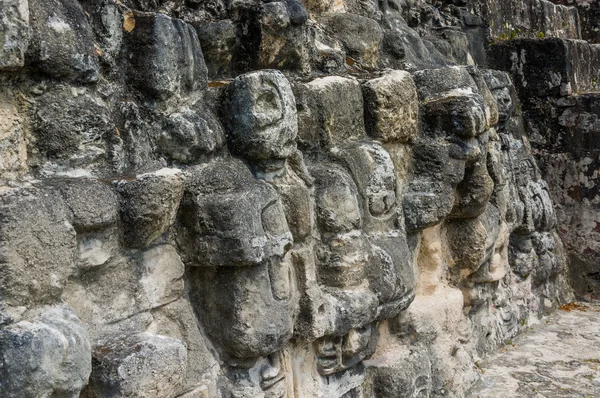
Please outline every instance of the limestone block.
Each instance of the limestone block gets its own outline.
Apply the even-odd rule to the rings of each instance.
[[[217,21],[201,21],[193,23],[198,35],[206,62],[209,78],[214,78],[224,76],[228,76],[232,71],[232,55],[236,48],[237,43],[236,32],[236,26],[231,20],[221,20]]]
[[[129,181],[123,180],[116,182],[116,188],[120,196],[121,214],[124,229],[125,243],[129,246],[135,248],[142,248],[158,238],[167,231],[174,221],[183,193],[183,180],[178,169],[162,169],[156,172],[140,175],[134,180]]]
[[[178,239],[184,260],[191,267],[189,278],[191,285],[192,303],[198,315],[202,319],[209,335],[223,351],[234,357],[254,358],[272,353],[282,348],[291,339],[297,308],[298,296],[296,292],[294,271],[288,253],[293,239],[287,225],[282,205],[274,189],[266,183],[254,179],[244,165],[236,161],[216,162],[193,172],[186,181],[186,190],[180,211],[181,223]]]
[[[29,28],[29,8],[27,0],[3,0],[1,4],[2,8],[0,12],[0,70],[11,70],[20,68],[24,65],[25,53],[29,44],[30,33]]]
[[[485,153],[474,166],[466,168],[464,179],[458,184],[456,192],[457,198],[449,218],[471,218],[476,217],[483,213],[493,193],[494,183],[488,172],[487,165],[485,162]]]
[[[0,330],[0,393],[3,397],[12,398],[28,396],[34,397],[51,396],[78,396],[87,383],[91,370],[91,348],[86,326],[69,307],[62,305],[40,308],[32,318],[12,324]]]
[[[352,329],[359,329],[372,322],[377,317],[378,299],[375,293],[364,283],[367,278],[369,270],[369,255],[371,251],[371,243],[362,230],[363,222],[362,208],[356,186],[349,175],[342,169],[332,164],[324,163],[310,168],[311,175],[315,178],[316,221],[321,233],[320,240],[316,243],[314,251],[316,270],[316,279],[322,291],[323,308],[321,312],[328,315],[323,317],[324,325],[313,325],[314,330],[323,330],[325,334],[344,335]]]
[[[174,19],[162,14],[136,12],[134,16],[135,22],[135,27],[126,37],[127,58],[130,65],[129,72],[133,84],[140,90],[155,98],[163,100],[177,94],[184,96],[198,90],[205,89],[207,84],[207,70],[197,34],[193,27],[178,19]]]
[[[376,319],[381,320],[393,318],[410,305],[415,296],[415,271],[410,251],[408,247],[406,235],[399,231],[395,231],[387,234],[371,234],[372,250],[369,271],[369,280],[370,286],[379,299],[379,304]]]
[[[395,169],[390,155],[378,142],[347,143],[334,152],[334,156],[340,160],[348,169],[355,180],[361,200],[363,209],[366,229],[379,229],[374,225],[380,221],[395,217],[397,206]]]
[[[395,71],[380,78],[370,80],[363,85],[363,89],[366,113],[365,114],[365,122],[368,134],[372,137],[386,143],[405,143],[411,141],[418,133],[419,108],[416,87],[409,73],[402,71]]]
[[[70,219],[77,233],[77,243],[78,259],[77,264],[80,269],[89,269],[101,266],[109,262],[119,251],[119,233],[117,225],[119,218],[119,205],[116,193],[109,184],[93,179],[81,179],[59,179],[53,183],[61,192],[70,213]]]
[[[289,259],[278,260],[274,259],[270,262],[248,267],[219,267],[213,268],[197,267],[190,271],[191,301],[199,319],[203,319],[203,324],[210,338],[228,357],[249,359],[267,355],[284,348],[292,337],[298,305],[298,297],[295,284],[295,275]]]
[[[217,118],[208,110],[184,110],[170,115],[165,122],[157,142],[159,150],[168,158],[176,162],[186,164],[205,159],[222,147],[225,143],[225,135],[224,130]]]
[[[89,0],[81,0],[80,2],[89,19],[91,25],[94,31],[100,53],[101,60],[110,63],[111,67],[115,67],[114,63],[122,47],[123,42],[123,38],[127,33],[123,26],[124,18],[124,10],[120,8],[118,4],[112,2]]]
[[[183,279],[184,267],[179,256],[171,245],[159,245],[139,253],[132,258],[124,258],[116,255],[102,267],[97,267],[89,270],[79,278],[69,283],[63,295],[63,300],[73,307],[84,321],[93,326],[90,332],[96,338],[113,333],[125,333],[144,329],[152,318],[149,314],[150,310],[160,307],[177,300],[183,295]]]
[[[261,15],[262,37],[260,48],[259,64],[264,67],[274,67],[301,71],[307,70],[309,62],[308,39],[304,25],[309,17],[302,2],[298,0],[285,0],[285,1],[270,3],[264,7]]]
[[[23,120],[14,103],[14,97],[11,95],[5,95],[3,92],[0,96],[0,178],[14,178],[27,170],[27,151],[25,139],[25,132],[23,128]]]
[[[360,84],[354,79],[332,76],[315,79],[308,83],[299,83],[294,86],[294,91],[298,108],[299,136],[299,145],[303,148],[314,148],[316,144],[326,149],[343,143],[352,138],[359,138],[365,136],[363,109],[363,99]]]
[[[58,191],[47,186],[42,185],[37,187],[5,190],[0,196],[0,217],[2,221],[0,232],[0,279],[0,292],[7,304],[23,305],[55,299],[60,295],[69,277],[75,273],[76,234],[68,216],[68,211]]]
[[[461,220],[454,220],[447,224],[447,234],[452,257],[456,273],[460,280],[464,280],[469,275],[476,272],[483,265],[491,260],[494,254],[495,244],[499,236],[500,217],[496,208],[491,205],[487,205],[485,213],[478,217]]]
[[[106,169],[109,156],[108,138],[116,135],[116,130],[107,106],[100,98],[95,95],[83,92],[76,95],[69,89],[62,87],[47,92],[37,99],[34,109],[33,124],[32,122],[35,149],[32,153],[32,157],[37,160],[38,164],[48,160],[52,162],[49,167],[63,166],[58,168],[59,172],[62,168],[81,169],[88,167],[94,169]],[[85,175],[90,172],[81,172]]]
[[[54,78],[64,78],[85,83],[98,81],[99,64],[94,44],[94,38],[92,30],[81,6],[76,0],[29,0],[31,35],[31,42],[26,54],[26,64]]]
[[[78,233],[102,229],[110,226],[116,223],[119,217],[117,196],[111,186],[104,182],[90,179],[61,179],[54,182],[55,186],[60,190],[71,213],[72,224]]]
[[[363,67],[369,69],[375,69],[378,65],[380,48],[383,35],[382,30],[375,20],[351,13],[341,13],[334,15],[327,20],[326,25],[326,31],[342,43],[346,50],[348,55],[356,61]]]
[[[82,396],[89,398],[97,398],[118,396],[131,397],[160,397],[165,398],[175,396],[182,387],[185,374],[187,357],[187,350],[185,346],[180,340],[170,337],[146,333],[123,335],[110,339],[102,340],[95,344],[93,352],[93,364],[90,382]]]
[[[406,348],[392,347],[383,355],[365,362],[367,385],[372,396],[383,398],[410,397],[428,397],[432,390],[431,360],[426,348],[421,345],[412,345]]]
[[[514,82],[520,94],[525,97],[548,96],[560,97],[579,92],[594,92],[600,89],[600,72],[592,65],[597,65],[600,60],[600,47],[580,40],[570,40],[554,38],[546,39],[520,39],[500,42],[493,45],[493,58],[491,63],[494,68],[513,73]],[[554,54],[550,59],[546,54]]]

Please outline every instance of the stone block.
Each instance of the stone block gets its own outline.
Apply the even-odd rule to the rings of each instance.
[[[225,106],[227,132],[230,148],[234,154],[245,157],[251,161],[263,161],[289,158],[296,150],[296,137],[298,130],[298,123],[296,115],[296,103],[290,84],[283,74],[279,71],[269,70],[248,73],[237,77],[228,87],[228,100]]]
[[[0,231],[0,293],[7,304],[26,305],[38,302],[50,301],[59,297],[69,277],[75,273],[76,234],[73,226],[69,221],[68,210],[57,190],[42,185],[34,188],[10,189],[4,191],[0,196],[0,217],[2,224]]]
[[[86,326],[71,309],[64,305],[49,307],[41,307],[32,319],[24,320],[10,325],[0,330],[0,395],[7,398],[54,396],[78,396],[87,383],[91,370],[91,347]]]
[[[360,84],[354,79],[332,76],[315,79],[308,83],[297,83],[294,88],[298,110],[299,133],[298,140],[301,148],[314,149],[317,145],[326,148],[331,148],[354,138],[361,138],[365,136],[363,100]]]
[[[39,164],[49,161],[49,167],[64,171],[64,169],[82,169],[88,167],[97,170],[107,169],[109,157],[109,138],[116,135],[116,130],[107,106],[100,98],[94,95],[83,93],[74,97],[70,89],[62,87],[46,92],[37,99],[32,120],[33,134],[35,141],[31,157]]]
[[[229,162],[215,162],[199,170],[192,171],[186,180],[185,192],[179,213],[181,228],[177,237],[184,261],[188,266],[197,266],[220,267],[257,265],[273,256],[282,257],[288,250],[292,240],[281,203],[274,188],[262,181],[254,179],[248,169],[239,160]]]
[[[419,105],[416,87],[409,73],[402,71],[394,71],[383,77],[371,80],[363,85],[363,90],[365,106],[365,122],[368,134],[372,137],[386,143],[406,143],[412,140],[418,134],[419,110]]]
[[[138,248],[146,246],[166,232],[174,221],[183,193],[183,180],[178,169],[162,169],[157,172],[139,175],[135,180],[123,180],[116,182],[116,189],[120,195],[121,217],[123,223],[125,242],[129,247]]]
[[[55,78],[63,78],[84,83],[94,82],[98,80],[99,64],[94,43],[94,35],[82,8],[77,0],[29,0],[31,35],[31,42],[26,53],[26,65],[39,70],[43,73]]]
[[[350,13],[339,13],[329,18],[326,22],[326,26],[325,30],[342,43],[346,51],[348,56],[352,57],[362,67],[368,69],[373,69],[377,68],[379,61],[381,43],[383,38],[383,31],[377,22],[373,19]]]
[[[93,352],[92,372],[89,384],[83,393],[83,397],[105,398],[117,396],[123,396],[139,398],[152,396],[157,397],[168,397],[175,396],[182,387],[186,369],[187,349],[181,340],[165,336],[148,333],[140,333],[131,335],[123,335],[110,339],[102,340],[95,344]]]
[[[600,45],[591,44],[584,41],[551,38],[547,39],[521,39],[499,42],[493,45],[491,51],[492,56],[490,63],[496,69],[511,72],[516,88],[523,98],[542,97],[550,96],[555,97],[565,96],[575,93],[596,92],[600,90],[600,71],[596,66],[600,61]]]
[[[125,37],[127,54],[125,55],[130,65],[129,72],[133,85],[143,92],[162,101],[176,94],[183,96],[195,91],[205,89],[207,85],[207,70],[198,36],[194,28],[181,20],[172,18],[162,14],[136,12],[134,16],[135,22],[135,28]]]
[[[29,28],[29,8],[27,0],[2,0],[0,14],[0,70],[12,70],[20,68],[24,65],[25,53],[29,44],[30,33]]]

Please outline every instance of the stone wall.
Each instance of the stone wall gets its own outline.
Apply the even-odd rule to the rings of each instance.
[[[556,186],[549,187],[534,156],[535,133],[519,98],[523,85],[499,59],[500,48],[488,57],[488,40],[495,26],[488,17],[496,2],[400,0],[375,1],[141,0],[0,0],[0,143],[0,397],[78,397],[282,398],[461,397],[482,374],[477,362],[572,296],[567,279],[566,255],[557,228],[557,216],[551,198]],[[554,7],[564,21],[554,32],[579,36],[573,7]],[[489,59],[513,75],[498,70],[484,69]],[[553,88],[560,90],[571,75],[566,73]],[[546,18],[532,7],[529,18]]]

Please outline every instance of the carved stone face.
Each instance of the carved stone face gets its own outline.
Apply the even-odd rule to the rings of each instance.
[[[348,144],[338,150],[336,156],[348,168],[357,188],[358,207],[362,209],[363,229],[370,245],[370,252],[368,264],[368,278],[371,290],[377,295],[380,303],[378,310],[377,320],[390,318],[396,315],[412,301],[414,285],[412,258],[407,245],[402,216],[399,211],[396,195],[396,178],[395,169],[390,154],[379,144],[375,142],[362,141]]]
[[[374,320],[377,309],[377,297],[369,287],[367,280],[371,248],[370,242],[362,231],[363,221],[362,211],[356,186],[349,175],[340,167],[333,164],[321,164],[309,170],[315,179],[316,218],[321,237],[315,245],[315,257],[317,280],[322,290],[331,324],[324,327],[325,334],[343,335],[353,328],[360,328]]]
[[[313,345],[317,359],[317,370],[322,375],[328,375],[348,369],[370,356],[374,353],[376,346],[375,333],[373,325],[369,324],[362,328],[358,329],[351,329],[348,333],[343,336],[326,336],[316,340]]]
[[[448,223],[447,228],[447,232],[451,253],[459,282],[472,275],[471,281],[476,282],[494,282],[490,279],[489,270],[490,264],[494,261],[496,244],[499,236],[500,218],[498,210],[491,204],[486,207],[485,213],[475,218],[459,220],[454,220]]]
[[[233,357],[248,358],[263,356],[283,347],[291,337],[297,309],[297,299],[294,274],[289,253],[292,240],[278,195],[271,186],[254,178],[240,162],[213,163],[193,173],[186,188],[180,214],[181,229],[178,238],[184,261],[190,268],[190,281],[192,302],[210,337],[226,352]]]
[[[273,70],[267,70],[248,73],[237,77],[228,88],[228,100],[226,109],[228,134],[230,148],[234,154],[245,157],[252,162],[258,162],[270,160],[285,159],[292,155],[296,149],[296,138],[298,130],[295,98],[292,92],[290,84],[281,72]]]
[[[370,245],[362,231],[363,222],[357,189],[350,177],[340,168],[332,166],[312,170],[316,180],[316,202],[317,220],[321,235],[321,239],[316,248],[316,256],[318,267],[318,279],[323,285],[340,288],[349,288],[360,285],[366,279],[369,257]]]
[[[427,70],[414,74],[420,96],[423,119],[423,133],[415,143],[414,152],[414,179],[404,203],[407,226],[412,230],[423,229],[436,224],[446,218],[473,218],[482,214],[493,192],[493,182],[487,170],[487,159],[489,135],[487,131],[489,120],[488,116],[491,112],[475,81],[464,67],[448,70],[444,76],[440,70]]]
[[[510,78],[507,73],[498,71],[487,70],[482,72],[485,80],[498,106],[499,118],[500,124],[503,124],[514,115],[517,105],[514,90]]]
[[[238,367],[232,367],[228,369],[228,378],[223,387],[226,391],[226,396],[233,398],[261,397],[268,398],[283,398],[287,397],[287,390],[284,365],[283,363],[284,359],[282,352],[277,352],[261,358],[248,368]]]

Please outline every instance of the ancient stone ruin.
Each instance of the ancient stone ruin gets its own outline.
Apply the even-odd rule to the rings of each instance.
[[[0,398],[126,397],[172,398],[341,398],[462,397],[482,375],[477,362],[563,303],[579,298],[600,295],[600,86],[599,1],[489,0],[0,0]]]

